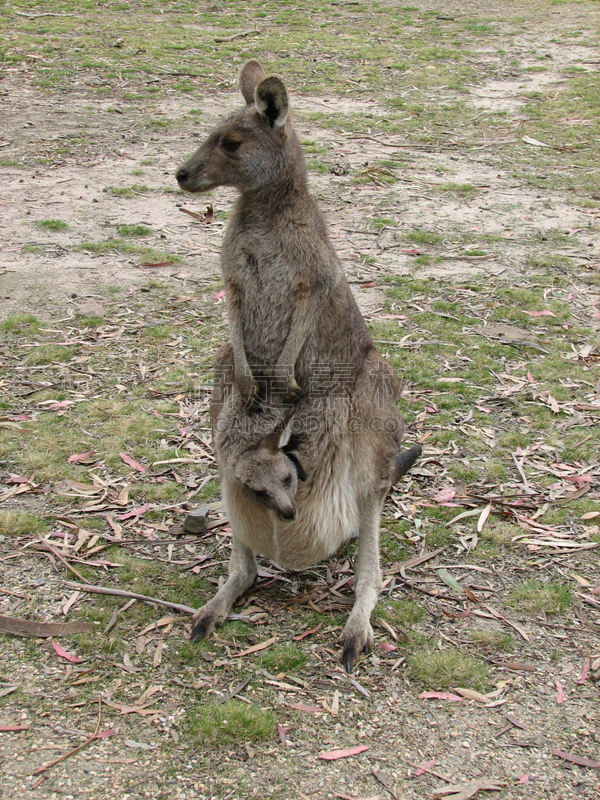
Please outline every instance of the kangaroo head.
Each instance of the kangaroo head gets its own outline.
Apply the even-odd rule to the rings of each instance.
[[[256,502],[271,509],[283,520],[292,521],[297,517],[297,508],[295,498],[299,480],[306,480],[306,475],[296,455],[292,450],[291,429],[291,417],[288,417],[271,433],[264,437],[257,447],[248,450],[240,455],[235,465],[235,476],[243,485],[246,491]]]
[[[182,189],[192,192],[204,192],[219,186],[234,186],[242,191],[257,189],[271,183],[296,160],[292,154],[297,152],[297,148],[290,144],[291,125],[288,121],[289,104],[286,90],[282,81],[276,77],[266,77],[262,67],[257,61],[251,60],[243,67],[240,77],[240,90],[246,102],[246,106],[223,121],[209,136],[201,146],[176,172],[177,181]]]

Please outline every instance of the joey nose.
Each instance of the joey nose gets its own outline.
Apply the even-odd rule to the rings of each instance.
[[[180,167],[176,173],[176,178],[179,184],[183,183],[188,180],[189,174],[188,170],[184,167]]]
[[[296,519],[297,513],[297,508],[289,508],[291,509],[282,510],[280,513],[281,518],[287,521],[292,521]]]

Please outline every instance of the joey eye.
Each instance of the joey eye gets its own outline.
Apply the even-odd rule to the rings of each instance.
[[[226,152],[231,153],[235,153],[238,149],[241,143],[242,142],[238,140],[225,138],[221,140],[221,146]]]
[[[256,498],[263,498],[267,497],[267,493],[268,492],[264,491],[253,490]]]
[[[292,482],[292,477],[291,472],[284,480],[283,482],[285,486],[290,486]]]

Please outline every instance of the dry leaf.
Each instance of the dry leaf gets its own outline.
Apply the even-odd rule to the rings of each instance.
[[[78,656],[70,654],[56,642],[53,640],[51,640],[51,644],[55,651],[58,656],[67,660],[73,663],[81,663],[82,659]]]
[[[461,702],[463,698],[455,694],[448,692],[424,692],[419,695],[419,699],[438,699],[445,700]]]
[[[156,669],[161,664],[162,658],[163,644],[163,640],[161,639],[158,644],[155,650],[153,658],[153,665]]]
[[[491,703],[491,698],[474,690],[467,688],[455,688],[454,691],[463,697],[469,699],[473,700],[480,703]]]
[[[563,689],[562,685],[558,679],[556,678],[555,683],[557,690],[557,694],[556,701],[559,705],[563,703],[565,699],[564,689]]]
[[[600,763],[591,760],[585,757],[581,757],[566,753],[556,748],[551,748],[551,753],[558,757],[581,766],[599,769],[600,767]]]
[[[234,655],[234,657],[241,657],[261,651],[272,645],[279,637],[275,636],[263,642],[253,646],[241,652]]]
[[[477,523],[477,532],[481,533],[486,522],[491,512],[492,508],[492,504],[490,502],[483,510],[481,513]]]
[[[303,711],[309,713],[314,713],[323,714],[324,708],[317,706],[312,706],[301,703],[286,703],[286,706],[295,710]]]
[[[319,753],[318,758],[329,761],[344,758],[362,753],[370,749],[368,745],[360,745],[345,749],[335,750]]]
[[[134,469],[142,473],[146,473],[148,471],[146,467],[141,464],[128,455],[120,451],[119,455],[122,460],[129,466]]]
[[[83,461],[92,457],[96,455],[96,451],[91,450],[84,453],[71,455],[67,460],[67,463],[75,463]]]
[[[442,787],[433,791],[433,797],[446,797],[446,800],[468,800],[480,791],[500,791],[504,784],[499,782],[480,779],[456,785]]]
[[[63,636],[75,633],[88,633],[92,631],[92,628],[89,624],[80,622],[62,623],[37,623],[32,621],[1,615],[0,616],[0,632],[23,636],[40,637],[47,638],[57,636]]]
[[[589,675],[591,661],[588,657],[585,661],[580,675],[576,682],[579,685],[584,685]]]

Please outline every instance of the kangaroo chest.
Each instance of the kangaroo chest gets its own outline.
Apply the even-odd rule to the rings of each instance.
[[[246,236],[235,232],[225,238],[222,253],[222,267],[227,293],[229,314],[237,314],[242,327],[247,358],[250,364],[276,363],[289,334],[293,314],[294,296],[290,269],[284,254],[276,248],[259,242],[255,236]]]

